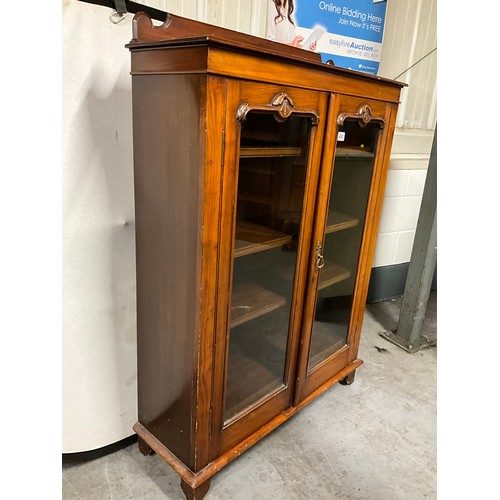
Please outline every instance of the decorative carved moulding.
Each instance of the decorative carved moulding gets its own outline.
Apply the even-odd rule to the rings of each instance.
[[[196,21],[167,13],[165,22],[156,27],[148,14],[141,12],[135,15],[132,22],[133,37],[128,47],[151,45],[157,45],[162,42],[178,41],[182,39],[182,45],[211,41],[236,48],[247,50],[257,51],[293,59],[294,60],[321,63],[321,55],[317,53],[244,33]]]
[[[337,124],[340,126],[344,125],[344,121],[347,119],[353,119],[359,121],[360,126],[364,126],[371,122],[375,122],[380,128],[384,128],[385,124],[384,118],[380,117],[375,117],[372,115],[372,111],[369,105],[365,104],[358,108],[357,113],[342,113],[338,116],[337,120]]]
[[[292,114],[311,117],[313,125],[317,124],[319,120],[319,114],[314,110],[306,110],[295,108],[292,100],[286,93],[281,92],[273,98],[270,104],[261,106],[244,103],[239,106],[237,114],[237,119],[243,122],[246,118],[248,113],[252,111],[271,112],[275,113],[274,118],[279,122],[283,122]]]

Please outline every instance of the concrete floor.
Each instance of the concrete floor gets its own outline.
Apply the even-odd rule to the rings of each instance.
[[[436,374],[436,347],[409,354],[379,336],[380,331],[396,328],[399,311],[399,299],[368,306],[365,315],[359,356],[365,363],[357,372],[354,384],[350,386],[336,385],[263,440],[214,476],[206,500],[304,500],[359,499],[382,500],[401,499],[408,500],[433,499],[437,497],[436,422],[437,405]],[[62,484],[63,500],[102,500],[106,499],[163,500],[184,500],[179,478],[157,455],[146,457],[140,454],[135,443],[115,452],[91,461],[63,460]],[[427,310],[424,334],[429,337],[436,336],[436,295],[433,291]]]

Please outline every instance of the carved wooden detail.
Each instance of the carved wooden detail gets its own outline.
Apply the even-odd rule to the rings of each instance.
[[[281,92],[273,98],[270,104],[266,105],[252,105],[248,103],[242,103],[239,107],[237,113],[237,119],[243,122],[246,118],[248,113],[252,111],[269,112],[275,113],[274,118],[279,122],[283,122],[293,114],[310,117],[315,126],[319,121],[319,114],[314,110],[306,110],[295,108],[293,101],[286,93]]]
[[[342,113],[338,115],[337,123],[339,126],[343,126],[345,119],[351,119],[358,120],[360,125],[364,126],[371,122],[376,122],[381,129],[385,126],[385,120],[381,117],[374,117],[372,114],[372,110],[368,104],[364,104],[359,107],[356,113]]]
[[[133,36],[131,44],[135,45],[140,44],[148,45],[154,42],[164,42],[168,44],[169,41],[183,39],[192,43],[205,43],[209,40],[245,50],[257,51],[267,55],[271,52],[278,56],[294,60],[302,60],[310,63],[315,62],[322,65],[320,53],[311,51],[240,32],[181,17],[170,13],[166,13],[166,19],[162,25],[154,25],[149,15],[143,12],[139,12],[134,17],[132,21]]]

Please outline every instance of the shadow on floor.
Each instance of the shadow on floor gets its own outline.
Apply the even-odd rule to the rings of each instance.
[[[396,332],[398,324],[400,310],[402,301],[402,297],[398,297],[386,301],[370,304],[366,306],[366,310],[388,331],[392,332]],[[433,343],[437,343],[437,290],[433,290],[430,294],[427,306],[422,332],[422,337]]]

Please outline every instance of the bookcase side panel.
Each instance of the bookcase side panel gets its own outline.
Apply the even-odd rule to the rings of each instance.
[[[206,91],[206,78],[201,75],[147,75],[133,77],[134,174],[135,178],[137,296],[138,352],[138,421],[189,468],[193,466],[193,397],[196,381],[196,357],[199,327],[201,242],[200,236],[202,195],[200,191],[200,122]]]

